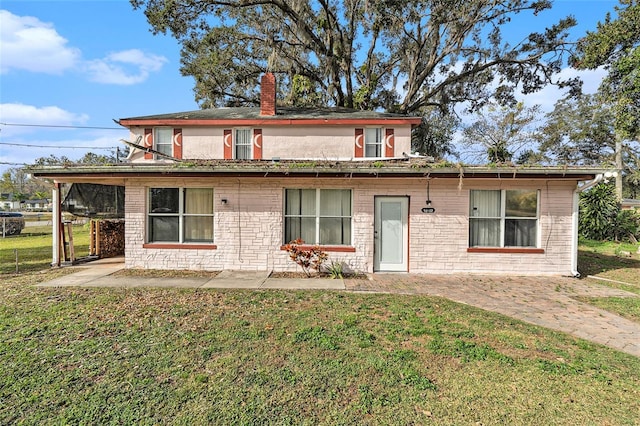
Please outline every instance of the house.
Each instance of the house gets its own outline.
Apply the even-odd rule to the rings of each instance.
[[[28,211],[49,211],[51,208],[50,203],[48,199],[32,199],[30,200],[25,200],[21,202],[21,209]]]
[[[14,199],[13,193],[0,193],[0,210],[11,211],[15,211],[20,209],[20,200]]]
[[[640,210],[640,200],[636,199],[622,199],[621,204],[621,209],[624,210]]]
[[[131,268],[218,270],[296,270],[283,245],[299,237],[310,245],[318,244],[329,254],[329,260],[342,262],[350,269],[363,272],[466,273],[577,275],[578,193],[603,178],[604,170],[579,167],[473,167],[437,164],[410,154],[412,128],[420,123],[420,117],[340,109],[305,109],[276,107],[275,76],[267,74],[261,78],[261,108],[222,108],[180,113],[123,118],[118,122],[130,130],[133,147],[126,164],[32,168],[33,175],[54,180],[57,189],[62,183],[89,183],[125,186],[125,266]],[[59,205],[59,189],[55,190],[55,206]],[[59,248],[54,263],[59,261]]]

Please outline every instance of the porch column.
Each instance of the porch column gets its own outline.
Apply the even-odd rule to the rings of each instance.
[[[62,221],[61,210],[60,183],[55,182],[52,192],[53,205],[52,206],[52,260],[51,267],[59,267],[61,263],[60,252],[60,245],[61,225]]]

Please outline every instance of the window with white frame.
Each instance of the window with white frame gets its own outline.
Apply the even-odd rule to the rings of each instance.
[[[383,157],[383,147],[382,128],[365,128],[365,157]]]
[[[469,247],[538,247],[538,228],[539,194],[538,190],[470,190],[469,230]]]
[[[213,243],[214,207],[212,188],[149,188],[148,198],[148,242],[199,243]]]
[[[251,129],[235,129],[235,159],[252,159],[252,134]]]
[[[335,245],[351,245],[352,198],[350,189],[285,189],[285,233],[284,238],[286,243],[299,238],[308,244]]]
[[[171,156],[173,155],[173,128],[155,128],[154,145],[155,145],[154,149],[159,152],[166,155]]]

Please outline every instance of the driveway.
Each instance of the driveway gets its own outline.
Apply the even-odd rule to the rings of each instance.
[[[640,357],[640,324],[575,299],[579,296],[596,297],[640,297],[636,294],[607,287],[592,279],[579,279],[564,277],[543,277],[458,275],[374,274],[371,280],[345,280],[346,289],[352,291],[396,293],[403,294],[421,294],[437,296],[483,309],[496,312],[530,323],[563,332]]]

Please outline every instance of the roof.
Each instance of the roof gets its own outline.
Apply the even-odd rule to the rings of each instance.
[[[279,107],[275,116],[260,115],[260,107],[229,107],[172,113],[123,118],[117,122],[125,127],[145,125],[235,125],[254,124],[258,123],[262,125],[284,125],[341,124],[345,125],[350,124],[394,124],[415,125],[420,124],[422,117],[372,111],[365,111],[343,108],[301,108]]]
[[[607,170],[601,168],[587,167],[552,166],[466,166],[447,163],[431,163],[422,158],[364,161],[294,160],[197,160],[178,163],[125,163],[100,165],[52,166],[40,166],[27,168],[34,176],[54,179],[60,182],[88,182],[108,184],[121,184],[125,178],[146,177],[171,178],[188,177],[280,177],[365,178],[405,177],[434,178],[490,178],[565,179],[582,181],[591,179]]]

